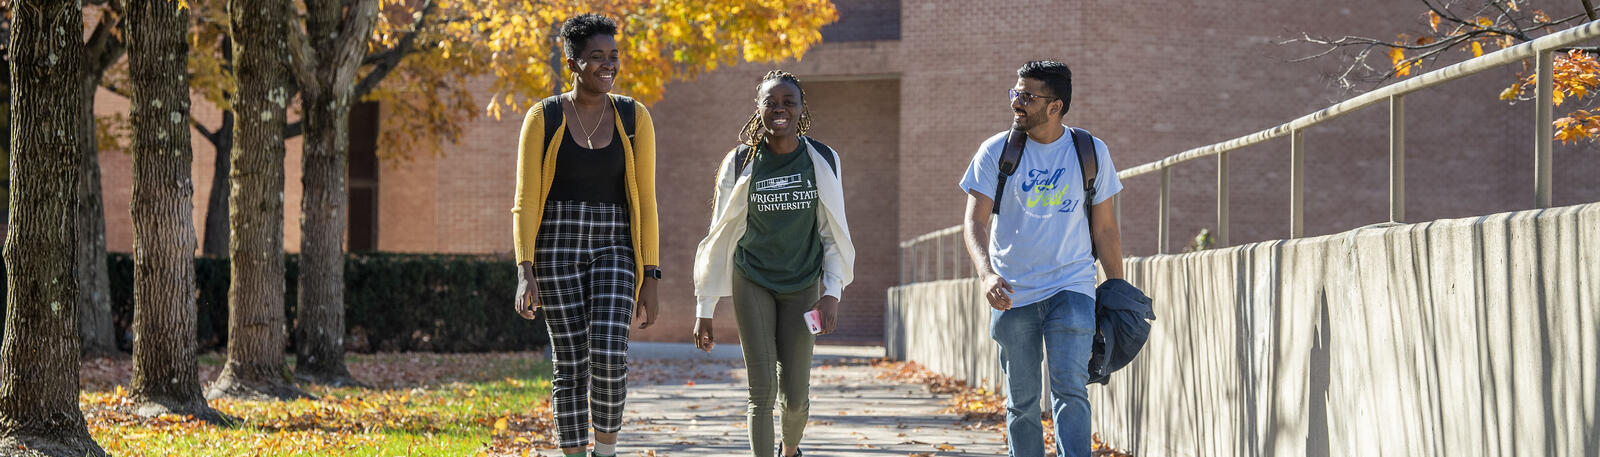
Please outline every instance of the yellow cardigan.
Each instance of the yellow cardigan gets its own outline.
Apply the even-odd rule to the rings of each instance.
[[[533,261],[535,244],[551,182],[547,177],[555,174],[557,155],[567,124],[562,120],[548,145],[539,144],[544,137],[543,103],[536,103],[526,116],[519,141],[516,190],[512,209],[516,259],[518,263]],[[659,266],[659,223],[655,181],[656,177],[655,142],[653,124],[648,110],[641,104],[636,104],[636,130],[631,141],[624,138],[625,164],[632,244],[635,258],[636,296],[643,281],[643,268],[647,265]],[[623,129],[620,115],[613,108],[615,127]]]

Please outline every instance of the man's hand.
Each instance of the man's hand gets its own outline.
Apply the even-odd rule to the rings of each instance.
[[[812,309],[819,311],[822,328],[820,334],[831,334],[836,328],[836,322],[838,302],[838,298],[826,295],[819,299]]]
[[[985,273],[983,277],[985,296],[991,307],[997,310],[1004,311],[1008,310],[1013,306],[1009,294],[1014,291],[1007,281],[997,274],[991,273]]]
[[[714,346],[713,327],[711,318],[697,318],[694,330],[694,340],[696,348],[700,349],[706,352],[711,352]]]
[[[650,277],[646,277],[641,285],[641,292],[636,302],[635,319],[642,319],[639,329],[648,329],[655,321],[657,316],[658,306],[657,295],[656,290],[657,280]]]

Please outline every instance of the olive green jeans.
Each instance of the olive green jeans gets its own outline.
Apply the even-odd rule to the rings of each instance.
[[[809,376],[815,338],[807,329],[803,317],[820,298],[820,290],[814,284],[796,292],[778,294],[751,281],[735,268],[732,291],[740,337],[740,343],[748,373],[747,418],[751,449],[756,457],[770,457],[774,455],[773,412],[775,397],[781,407],[782,439],[787,446],[798,447],[809,415]]]

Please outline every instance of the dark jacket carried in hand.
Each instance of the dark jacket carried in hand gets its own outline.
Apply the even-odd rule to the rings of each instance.
[[[1135,286],[1121,279],[1111,279],[1101,284],[1096,291],[1096,331],[1093,344],[1093,351],[1089,364],[1089,383],[1106,384],[1110,374],[1130,363],[1142,348],[1148,338],[1151,326],[1147,321],[1156,319],[1152,306],[1153,301]]]

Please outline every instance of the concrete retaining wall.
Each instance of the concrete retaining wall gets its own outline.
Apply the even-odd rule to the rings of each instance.
[[[1114,375],[1109,387],[1091,386],[1096,430],[1109,442],[1143,456],[1344,456],[1396,455],[1507,456],[1513,455],[1600,456],[1600,260],[1600,203],[1563,208],[1362,229],[1331,236],[1255,244],[1190,254],[1127,259],[1128,279],[1156,299],[1157,322],[1140,360]],[[886,338],[890,355],[975,382],[999,379],[994,347],[987,334],[987,311],[972,279],[901,286],[891,290]]]

